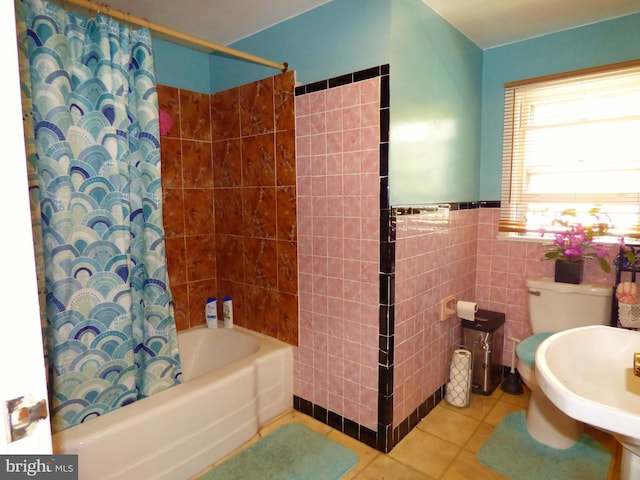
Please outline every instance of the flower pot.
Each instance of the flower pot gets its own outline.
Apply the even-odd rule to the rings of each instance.
[[[572,262],[567,262],[556,260],[555,265],[555,282],[563,283],[580,284],[583,278],[584,265],[584,261]]]

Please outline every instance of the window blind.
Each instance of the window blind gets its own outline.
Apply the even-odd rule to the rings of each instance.
[[[605,219],[611,226],[610,235],[640,238],[640,60],[581,71],[505,84],[504,134],[500,232],[524,235],[538,234],[539,230],[554,231],[552,221],[568,208],[578,211],[577,221],[585,224],[594,222],[589,211],[598,206],[600,219]]]

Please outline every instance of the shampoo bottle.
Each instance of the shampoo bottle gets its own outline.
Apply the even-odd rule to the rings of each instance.
[[[233,328],[233,310],[232,301],[231,297],[225,297],[223,301],[223,312],[224,328]]]
[[[207,299],[205,309],[205,314],[207,326],[209,328],[218,328],[217,319],[218,321],[217,314],[217,300],[214,296]]]

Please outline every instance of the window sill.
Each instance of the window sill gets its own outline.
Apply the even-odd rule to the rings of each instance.
[[[530,236],[525,236],[516,234],[504,233],[498,233],[496,239],[500,241],[510,241],[528,243],[553,243],[553,237],[541,237],[540,235]],[[603,237],[594,239],[591,243],[603,244],[613,246],[619,246],[619,239],[615,237]]]

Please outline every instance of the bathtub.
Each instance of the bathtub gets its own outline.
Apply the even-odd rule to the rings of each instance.
[[[188,479],[255,436],[259,427],[293,406],[293,347],[275,339],[236,326],[232,329],[199,327],[178,333],[184,383],[170,389],[52,435],[54,453],[78,454],[80,480],[117,479]]]

